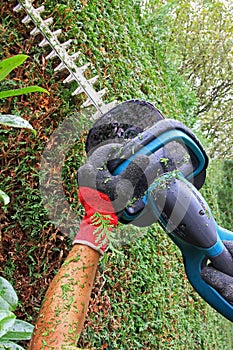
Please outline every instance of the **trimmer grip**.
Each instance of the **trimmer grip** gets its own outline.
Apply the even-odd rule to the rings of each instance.
[[[190,282],[193,287],[202,298],[211,306],[217,311],[229,320],[233,322],[233,307],[226,299],[222,297],[220,293],[206,282],[204,280],[201,275],[202,270],[205,263],[206,265],[206,256],[204,252],[200,250],[195,247],[188,244],[185,245],[178,237],[171,237],[178,247],[181,249],[183,257],[186,274]],[[231,232],[231,240],[233,240],[233,235]]]
[[[183,241],[192,245],[203,252],[215,268],[233,277],[233,258],[224,245],[221,240],[216,229],[217,225],[205,200],[196,188],[182,176],[177,176],[166,175],[156,182],[148,195],[148,198],[152,207],[157,213],[160,222],[166,232],[178,237]]]
[[[161,181],[154,184],[154,187],[148,195],[148,203],[157,217],[160,223],[170,237],[180,249],[182,253],[187,277],[194,288],[200,295],[204,299],[219,312],[233,322],[233,306],[216,290],[203,280],[201,274],[202,270],[210,261],[212,266],[216,269],[230,276],[233,276],[233,257],[222,242],[223,241],[233,240],[233,233],[218,226],[215,221],[207,204],[199,192],[195,189],[193,185],[187,182],[183,177],[172,179],[166,179],[166,186],[161,186]]]

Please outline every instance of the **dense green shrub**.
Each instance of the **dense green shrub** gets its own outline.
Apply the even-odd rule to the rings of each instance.
[[[181,256],[178,250],[156,224],[145,235],[128,246],[120,248],[122,255],[111,251],[102,259],[92,295],[87,321],[79,345],[99,349],[211,349],[231,350],[230,324],[200,299],[190,286],[184,274]],[[19,113],[22,109],[37,131],[37,136],[18,130],[0,132],[0,137],[5,157],[1,161],[1,181],[5,189],[13,196],[7,212],[2,216],[3,226],[3,252],[4,264],[1,272],[14,283],[22,301],[22,305],[19,314],[34,322],[45,291],[54,274],[61,264],[69,248],[70,240],[51,224],[42,203],[39,190],[39,167],[42,152],[51,135],[67,116],[77,113],[82,102],[81,96],[71,97],[71,92],[76,86],[64,86],[61,81],[65,76],[64,71],[55,76],[53,68],[58,62],[41,60],[41,56],[47,54],[47,49],[42,49],[37,46],[41,38],[29,39],[29,31],[20,22],[22,15],[12,15],[12,8],[6,0],[0,10],[3,18],[3,38],[12,37],[11,53],[27,50],[34,59],[30,72],[27,66],[24,72],[24,78],[34,84],[43,81],[51,96],[44,97],[36,95],[28,99],[24,97],[14,102],[10,100],[1,106],[4,111],[14,110]],[[109,87],[106,102],[114,100],[122,101],[132,98],[140,98],[153,102],[166,117],[177,119],[190,126],[196,123],[194,112],[197,102],[195,93],[181,75],[177,75],[177,69],[169,59],[158,35],[142,17],[139,3],[131,0],[123,1],[61,1],[47,0],[45,4],[45,16],[52,13],[54,20],[53,29],[63,27],[63,39],[74,38],[72,50],[82,52],[79,64],[90,62],[94,65],[86,74],[90,77],[98,72],[100,77],[97,88]],[[83,144],[88,127],[84,125],[81,135],[67,157],[66,165],[63,172],[66,194],[73,208],[79,213],[76,191],[75,173],[85,155]],[[213,182],[209,171],[206,186],[203,190],[209,203],[215,207],[215,213],[218,220],[220,206]],[[3,49],[7,50],[6,45],[2,44]]]

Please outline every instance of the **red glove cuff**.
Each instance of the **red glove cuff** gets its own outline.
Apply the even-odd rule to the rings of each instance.
[[[101,225],[93,223],[93,219],[95,221],[96,217],[93,214],[98,213],[102,215],[102,220],[108,221],[109,229],[107,229],[111,232],[113,227],[117,226],[118,222],[118,218],[116,214],[112,205],[111,201],[107,195],[103,193],[93,189],[86,187],[81,187],[78,192],[79,198],[81,203],[85,209],[85,215],[80,225],[79,231],[74,239],[73,244],[83,244],[87,245],[103,254],[107,246],[106,235],[100,238],[98,238],[98,231],[95,230]]]

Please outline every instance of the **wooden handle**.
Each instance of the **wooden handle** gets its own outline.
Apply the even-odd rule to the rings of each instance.
[[[28,350],[53,350],[72,349],[76,345],[82,330],[88,305],[100,255],[98,252],[87,246],[78,244],[73,247],[58,273],[51,283],[45,296]]]

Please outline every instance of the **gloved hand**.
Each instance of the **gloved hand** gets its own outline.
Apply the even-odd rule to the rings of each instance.
[[[103,254],[107,245],[105,237],[102,237],[101,232],[98,232],[98,226],[102,230],[101,226],[95,216],[96,213],[101,214],[101,218],[105,223],[103,226],[111,231],[118,223],[118,217],[129,202],[133,199],[134,191],[136,185],[143,174],[149,162],[149,157],[142,155],[136,157],[120,175],[113,176],[108,169],[108,162],[114,155],[122,145],[113,143],[115,144],[107,144],[98,148],[90,156],[86,164],[79,168],[77,175],[79,186],[79,195],[80,201],[85,209],[85,215],[80,225],[80,229],[73,242],[74,243],[84,244],[89,246]],[[141,197],[147,188],[147,183],[141,190]]]
[[[221,272],[210,266],[207,266],[202,269],[201,275],[205,282],[212,286],[212,287],[218,291],[221,296],[225,299],[232,305],[233,305],[233,277],[230,276]],[[233,242],[231,241],[223,241],[224,244],[231,254],[233,257]]]

